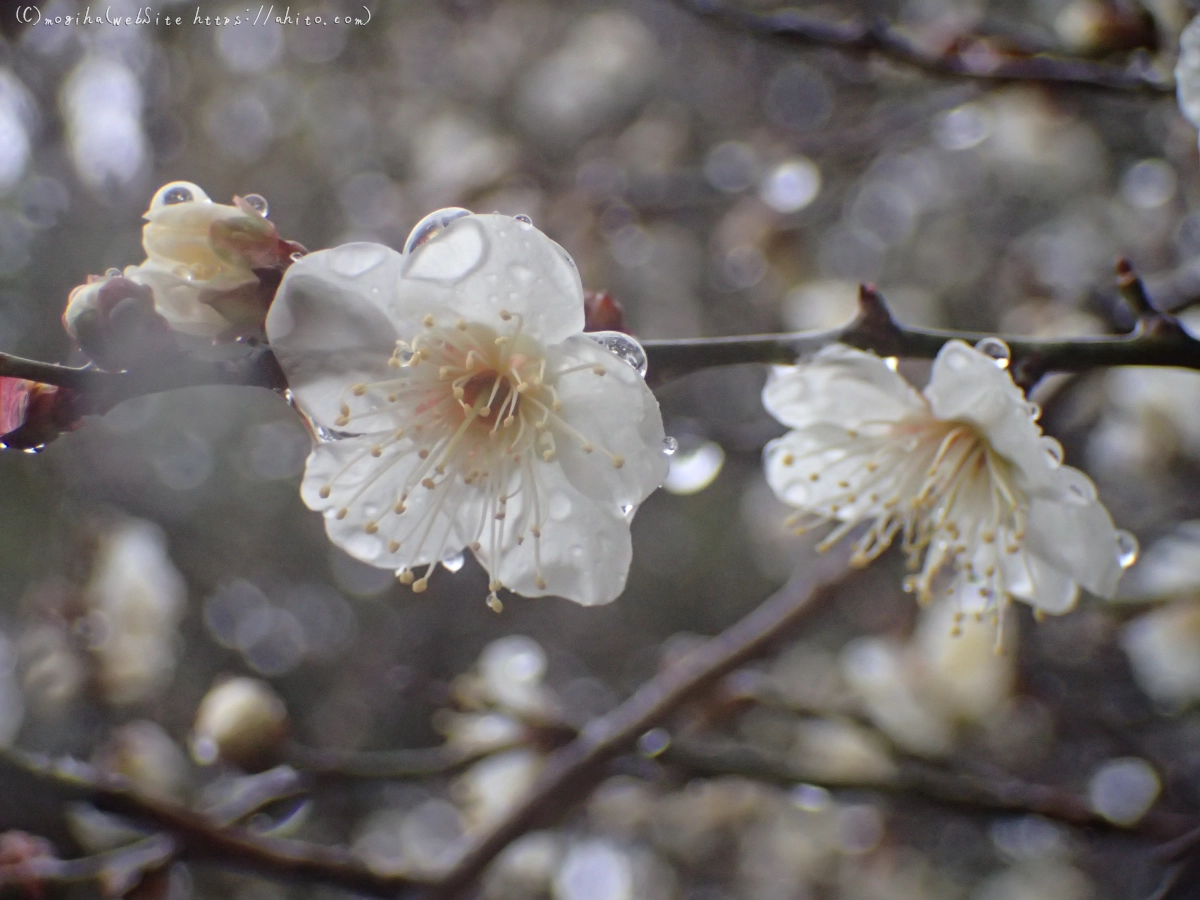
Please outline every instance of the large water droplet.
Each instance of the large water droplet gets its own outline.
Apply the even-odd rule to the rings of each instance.
[[[405,243],[403,252],[407,254],[436,235],[450,223],[457,219],[471,215],[471,211],[461,208],[452,207],[438,210],[431,213],[422,219],[411,231]]]
[[[1118,561],[1122,569],[1126,569],[1132,566],[1137,560],[1140,550],[1138,539],[1130,532],[1126,530],[1117,530]]]
[[[975,349],[989,357],[1001,368],[1007,368],[1011,360],[1011,350],[1005,341],[996,337],[986,337],[975,343]]]
[[[105,273],[106,277],[118,277],[122,275],[122,270],[118,268],[114,267],[109,267]]]
[[[381,245],[369,243],[351,243],[329,250],[329,263],[334,272],[348,278],[356,278],[375,268],[387,258],[387,249]]]
[[[513,217],[525,231],[532,227],[532,221],[531,217],[525,214],[518,214]]]
[[[671,436],[664,437],[662,444],[663,453],[668,456],[674,455],[678,448],[678,443],[677,439]]]
[[[706,441],[694,449],[671,456],[669,471],[662,486],[672,494],[683,495],[697,493],[710,485],[721,471],[726,456],[720,445],[712,441]]]
[[[255,193],[251,193],[242,198],[244,202],[257,212],[260,216],[267,217],[269,209],[268,201],[262,195]]]
[[[193,201],[212,202],[206,193],[195,184],[184,181],[177,181],[165,185],[159,189],[150,203],[151,209]]]
[[[460,551],[445,557],[441,560],[441,565],[449,572],[454,573],[458,571],[463,567],[465,560],[464,553]]]
[[[644,349],[635,339],[623,333],[614,331],[587,332],[586,336],[595,341],[630,366],[642,377],[646,375],[648,363]]]

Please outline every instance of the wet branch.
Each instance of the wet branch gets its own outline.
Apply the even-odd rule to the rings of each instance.
[[[56,799],[61,804],[82,802],[167,835],[175,843],[174,854],[179,859],[245,871],[273,879],[323,884],[374,897],[392,897],[423,883],[409,877],[382,875],[371,871],[345,849],[257,834],[247,829],[222,825],[218,820],[179,805],[138,794],[123,781],[105,776],[78,762],[62,765],[48,759],[7,749],[0,751],[0,774]]]
[[[1106,90],[1158,93],[1174,92],[1174,81],[1153,69],[1143,55],[1135,56],[1126,66],[1037,52],[1001,52],[978,39],[957,41],[954,47],[940,52],[922,45],[882,19],[835,21],[787,8],[766,12],[756,12],[722,0],[674,0],[682,8],[727,27],[757,35],[767,36],[801,45],[829,47],[853,54],[877,53],[893,61],[932,75],[995,82],[1026,82],[1073,85]]]
[[[800,357],[837,341],[885,356],[933,358],[948,340],[961,339],[973,344],[988,334],[906,327],[893,319],[882,296],[866,284],[860,289],[859,314],[850,322],[838,328],[794,333],[672,340],[643,341],[654,383],[660,383],[712,366],[745,363],[792,364]],[[1093,336],[1048,340],[1001,336],[1012,353],[1010,368],[1019,384],[1030,385],[1049,372],[1080,372],[1100,367],[1133,365],[1181,367],[1200,370],[1200,341],[1188,334],[1173,316],[1158,311],[1150,305],[1142,282],[1123,264],[1118,273],[1122,292],[1138,317],[1130,333],[1117,336]]]

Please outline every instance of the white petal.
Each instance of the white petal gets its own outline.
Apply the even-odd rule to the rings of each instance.
[[[924,413],[927,408],[920,394],[878,356],[839,344],[824,348],[814,356],[793,367],[775,367],[763,391],[763,403],[768,412],[785,425],[796,428],[819,422],[836,423],[845,428],[854,428],[867,421],[895,421],[910,415]]]
[[[218,313],[214,307],[200,301],[201,291],[212,289],[223,290],[235,288],[247,281],[204,282],[201,286],[175,275],[171,270],[157,266],[148,261],[140,266],[127,266],[122,276],[150,288],[154,296],[155,308],[175,331],[195,336],[212,338],[228,330],[231,323]]]
[[[308,508],[325,513],[326,530],[331,540],[352,556],[370,564],[391,569],[410,568],[439,560],[448,553],[463,549],[464,543],[454,529],[454,517],[470,505],[475,493],[469,486],[447,484],[431,491],[417,484],[405,502],[405,511],[397,515],[393,508],[406,483],[412,483],[415,470],[424,463],[407,440],[385,449],[378,459],[370,454],[375,442],[371,437],[356,437],[316,444],[307,462],[300,493]],[[401,541],[401,547],[395,553],[389,549],[389,541]],[[368,523],[376,523],[377,531],[368,533]],[[329,497],[320,496],[324,487],[329,487]],[[336,513],[345,508],[346,515],[339,520]]]
[[[417,316],[445,311],[451,319],[456,316],[506,331],[500,316],[501,310],[523,318],[523,332],[549,345],[584,330],[583,291],[578,271],[566,251],[532,226],[500,214],[466,216],[453,221],[431,239],[415,248],[405,262],[404,277],[398,288],[396,313]]]
[[[578,439],[556,434],[556,459],[574,488],[619,516],[622,506],[636,506],[663,482],[669,466],[663,451],[664,429],[657,399],[634,369],[588,338],[578,334],[547,350],[547,371],[559,371],[580,366],[586,367],[561,377],[553,384],[562,405],[557,415],[597,448],[585,454]],[[592,372],[591,366],[603,367],[603,377]],[[614,466],[612,454],[621,458],[621,467]]]
[[[946,342],[935,360],[929,383],[924,393],[938,419],[966,422],[976,427],[996,451],[1016,466],[1022,486],[1031,491],[1041,490],[1053,476],[1054,466],[1040,441],[1042,431],[1031,418],[1026,398],[1005,370],[996,365],[995,360],[961,341]]]
[[[1056,615],[1065,613],[1074,608],[1078,598],[1079,584],[1067,574],[1030,552],[1023,550],[1015,554],[1007,554],[1004,559],[1005,573],[1010,593],[1047,613]]]
[[[387,300],[395,289],[403,259],[398,252],[377,244],[351,244],[311,254],[295,262],[285,275],[266,319],[267,338],[288,379],[289,385],[305,413],[319,425],[335,429],[345,391],[354,384],[381,381],[394,377],[387,364],[401,335],[387,311]],[[369,430],[395,427],[381,419],[364,419]]]
[[[528,596],[557,595],[584,605],[606,604],[617,598],[624,588],[632,556],[632,548],[629,525],[622,516],[612,514],[575,489],[557,468],[548,467],[538,476],[548,513],[539,541],[527,535],[522,543],[508,542],[497,563],[490,559],[486,540],[477,556],[510,590]],[[508,503],[508,517],[521,517],[523,500],[531,495],[524,491]],[[545,582],[545,588],[537,586],[538,572]]]
[[[835,503],[839,506],[835,517],[845,522],[882,513],[882,502],[892,497],[897,489],[899,473],[889,470],[871,471],[860,456],[846,453],[843,449],[848,443],[845,428],[821,424],[793,431],[769,443],[764,450],[765,473],[769,485],[782,501],[801,510],[828,512]]]
[[[1097,595],[1112,598],[1122,571],[1120,566],[1116,532],[1110,517],[1102,504],[1095,502],[1077,504],[1035,499],[1031,504],[1024,543],[1026,549]]]

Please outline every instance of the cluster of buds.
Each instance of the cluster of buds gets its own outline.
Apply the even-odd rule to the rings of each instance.
[[[90,276],[87,282],[72,291],[63,318],[64,327],[94,362],[106,369],[125,369],[157,363],[178,352],[177,334],[221,342],[258,335],[278,284],[293,259],[306,252],[304,246],[282,239],[267,217],[267,203],[260,195],[235,196],[231,205],[214,203],[202,189],[188,182],[173,182],[159,189],[144,216],[143,243],[147,259],[139,265],[110,270],[103,276]]]

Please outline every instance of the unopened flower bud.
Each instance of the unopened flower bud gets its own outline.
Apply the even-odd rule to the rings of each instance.
[[[127,778],[137,792],[147,796],[169,799],[178,799],[185,789],[188,777],[188,765],[184,754],[159,725],[147,720],[138,720],[119,726],[93,756],[93,763],[102,771]]]
[[[7,448],[38,450],[64,432],[78,427],[80,416],[75,394],[68,389],[17,378],[0,377],[0,446]]]
[[[123,369],[160,361],[178,352],[168,322],[156,311],[154,293],[150,287],[118,275],[101,276],[90,276],[87,283],[76,288],[71,292],[63,318],[64,327],[89,357],[103,367],[109,369]]]
[[[246,677],[234,677],[214,685],[205,696],[198,707],[192,735],[192,756],[204,766],[222,760],[249,772],[262,771],[279,762],[288,730],[287,710],[282,700],[269,685],[260,680]]]

